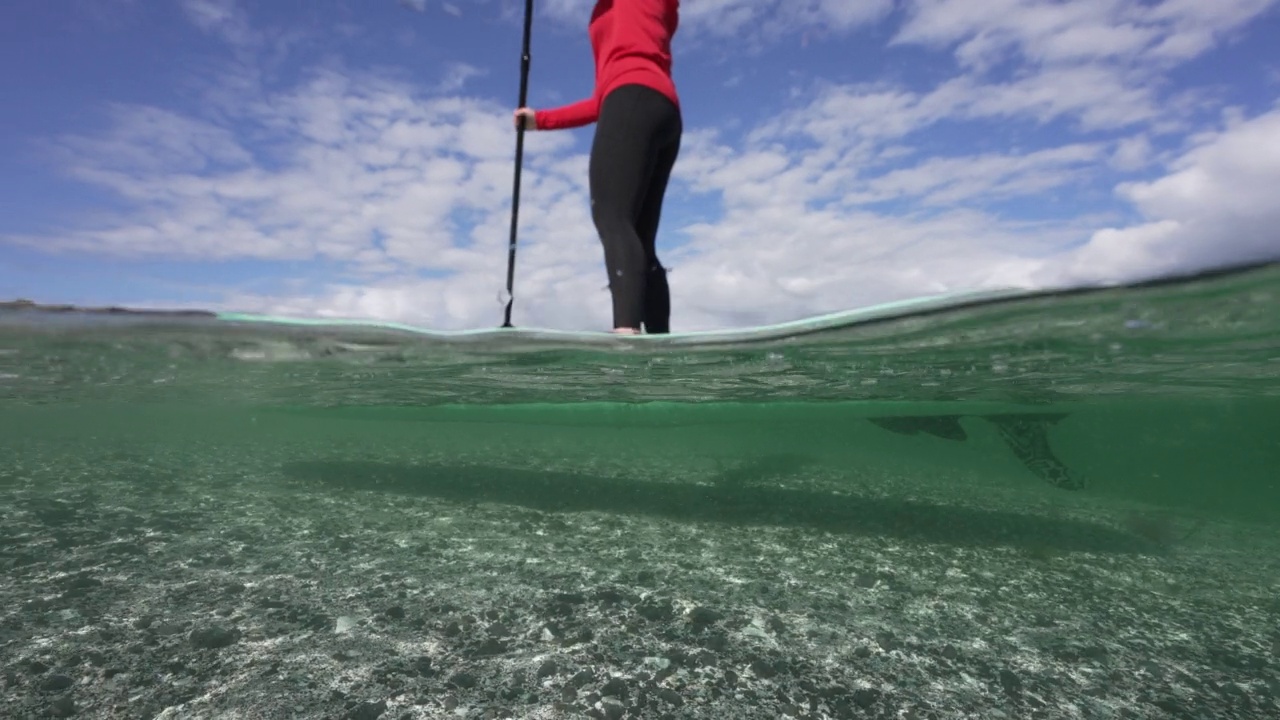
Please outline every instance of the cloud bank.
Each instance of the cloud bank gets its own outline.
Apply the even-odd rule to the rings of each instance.
[[[897,5],[899,25],[888,43],[948,54],[954,71],[930,85],[818,83],[799,87],[787,106],[747,128],[688,127],[664,222],[664,261],[672,268],[676,330],[693,330],[761,324],[918,295],[997,287],[1039,287],[1118,282],[1280,256],[1280,208],[1268,195],[1280,179],[1280,108],[1223,114],[1191,91],[1161,86],[1168,70],[1217,48],[1274,4],[1271,0],[1148,1],[913,0]],[[506,106],[466,94],[467,80],[485,70],[455,63],[430,85],[416,85],[369,70],[325,68],[283,89],[222,87],[235,111],[192,115],[152,106],[120,105],[103,132],[58,138],[54,144],[61,166],[75,178],[119,196],[127,209],[50,235],[6,238],[48,251],[212,262],[248,259],[276,264],[327,263],[341,269],[324,287],[287,281],[267,294],[229,290],[225,307],[286,314],[372,317],[450,329],[493,325],[500,314],[509,221],[513,140]],[[606,281],[587,202],[586,156],[565,134],[533,133],[526,146],[517,278],[517,324],[588,329],[608,327]],[[887,0],[689,0],[683,18],[698,43],[716,44],[740,30],[764,45],[814,27],[850,35],[889,18],[896,6]],[[184,0],[191,23],[240,47],[258,41],[247,15],[232,0]],[[994,128],[995,141],[938,149],[931,139],[941,128]],[[550,0],[541,7],[551,17],[577,24],[592,4],[586,0]],[[1079,213],[1076,205],[1099,189],[1125,205],[1127,212]],[[998,137],[1004,127],[1033,135],[1051,126],[1056,132],[1028,141]]]

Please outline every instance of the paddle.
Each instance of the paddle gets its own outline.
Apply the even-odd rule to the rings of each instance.
[[[517,133],[509,248],[506,282],[506,299],[503,328],[512,328],[511,317],[514,298],[513,291],[517,236],[519,199],[525,125],[523,121],[517,124]],[[533,0],[526,0],[524,22],[521,73],[518,108],[526,107],[528,78],[530,63],[530,44]]]

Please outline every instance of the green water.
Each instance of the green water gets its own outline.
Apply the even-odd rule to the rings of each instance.
[[[1261,717],[1280,712],[1280,268],[1271,268],[1156,286],[977,303],[794,333],[650,343],[513,333],[448,338],[399,329],[12,311],[0,314],[0,717],[810,717]]]

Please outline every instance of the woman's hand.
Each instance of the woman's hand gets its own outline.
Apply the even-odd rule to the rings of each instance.
[[[516,127],[520,128],[523,121],[523,129],[528,130],[536,130],[535,110],[530,108],[524,107],[516,110],[514,114],[514,122]]]

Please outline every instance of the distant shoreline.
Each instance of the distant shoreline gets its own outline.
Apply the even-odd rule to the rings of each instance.
[[[116,306],[79,306],[68,304],[43,304],[22,298],[9,301],[0,301],[0,311],[30,311],[64,313],[106,314],[119,315],[174,316],[201,317],[215,317],[216,313],[205,310],[138,309]]]

